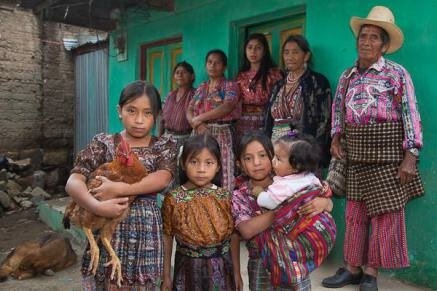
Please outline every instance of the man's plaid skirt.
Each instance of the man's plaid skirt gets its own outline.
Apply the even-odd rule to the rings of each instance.
[[[424,190],[419,173],[416,167],[416,175],[413,180],[402,186],[396,176],[400,165],[404,157],[404,152],[402,144],[404,133],[402,124],[393,122],[358,126],[346,126],[347,158],[346,195],[348,200],[364,201],[369,215],[374,216],[399,210],[405,207],[405,204],[411,199],[423,195]]]

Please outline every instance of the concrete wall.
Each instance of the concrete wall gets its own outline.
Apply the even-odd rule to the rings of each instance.
[[[110,82],[109,127],[112,132],[121,129],[115,110],[120,90],[129,82],[139,78],[141,44],[179,35],[183,37],[183,58],[194,65],[198,83],[204,79],[204,58],[207,51],[213,48],[220,48],[231,54],[236,48],[229,46],[232,38],[232,22],[260,15],[259,21],[263,22],[263,15],[274,13],[304,5],[306,13],[305,31],[313,50],[313,60],[315,69],[325,74],[331,82],[332,89],[336,87],[339,75],[347,66],[351,66],[356,58],[355,41],[349,27],[349,18],[354,15],[365,17],[373,5],[386,5],[392,9],[406,39],[404,47],[390,58],[404,65],[411,74],[415,85],[424,128],[425,147],[421,155],[420,170],[425,184],[426,196],[409,203],[406,209],[409,249],[411,267],[403,271],[397,271],[394,275],[412,282],[437,289],[437,243],[436,239],[437,227],[436,197],[437,181],[434,177],[437,170],[436,158],[437,154],[437,123],[431,120],[437,113],[437,91],[434,71],[437,64],[435,56],[437,40],[437,2],[433,0],[425,0],[418,2],[411,0],[371,0],[367,1],[351,0],[346,1],[338,0],[325,1],[315,0],[273,0],[269,1],[259,0],[199,0],[195,1],[183,0],[176,0],[176,11],[169,13],[151,13],[151,18],[129,16],[128,26],[128,61],[118,62],[115,57],[110,58]],[[332,258],[341,263],[344,226],[344,200],[335,199],[335,209],[334,214],[339,227],[339,236]],[[112,47],[111,55],[116,55]]]

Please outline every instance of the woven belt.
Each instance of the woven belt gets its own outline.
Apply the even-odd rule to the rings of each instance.
[[[226,241],[221,243],[218,245],[206,247],[190,246],[181,244],[178,240],[177,243],[176,252],[189,257],[198,258],[208,258],[219,257],[229,252],[230,248],[230,240],[226,240]]]

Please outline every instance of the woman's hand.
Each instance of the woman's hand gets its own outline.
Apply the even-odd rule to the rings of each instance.
[[[123,196],[123,193],[125,193],[125,188],[127,184],[120,182],[114,182],[105,177],[101,176],[96,176],[95,179],[100,180],[102,183],[99,187],[91,189],[88,191],[92,194],[98,199],[103,201],[106,200]]]
[[[407,151],[403,160],[398,170],[397,176],[400,180],[400,184],[403,185],[409,182],[415,177],[416,173],[416,165],[417,159],[414,155]]]
[[[202,125],[202,120],[198,117],[200,116],[195,116],[197,117],[193,117],[191,121],[191,125],[195,130],[201,123]]]
[[[172,283],[171,278],[170,278],[166,276],[164,276],[163,281],[161,285],[161,291],[171,291],[172,289]]]
[[[341,146],[340,137],[340,135],[339,134],[335,134],[333,138],[331,143],[330,152],[332,156],[338,159],[343,159],[345,155],[343,150]]]
[[[110,200],[102,201],[97,201],[97,202],[93,210],[93,213],[99,216],[110,218],[114,218],[120,216],[127,208],[129,204],[128,203],[128,198],[126,197],[121,197],[123,198],[108,199]]]
[[[298,214],[302,216],[307,215],[310,217],[312,217],[326,210],[330,212],[332,209],[332,199],[328,198],[317,197],[299,208],[298,210]]]
[[[209,130],[207,125],[203,123],[201,123],[195,130],[196,134],[206,134]]]

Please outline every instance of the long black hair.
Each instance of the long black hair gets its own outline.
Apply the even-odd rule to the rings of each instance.
[[[191,137],[184,143],[182,153],[179,162],[179,176],[181,185],[187,182],[188,178],[184,169],[184,167],[188,159],[200,153],[203,149],[207,149],[216,159],[219,167],[219,170],[212,181],[212,183],[218,186],[221,186],[222,169],[221,164],[221,158],[220,147],[216,139],[212,136],[208,134],[204,134],[200,135],[196,135]]]
[[[269,46],[266,38],[264,34],[260,33],[255,33],[250,35],[249,35],[247,39],[244,44],[243,59],[239,72],[247,72],[250,68],[250,63],[247,57],[246,52],[246,48],[248,44],[251,40],[256,40],[260,42],[264,49],[264,54],[261,60],[259,69],[255,75],[252,82],[255,84],[260,80],[261,80],[262,87],[265,91],[267,88],[267,77],[271,68],[276,67],[276,65],[272,59]],[[255,86],[253,86],[250,90],[255,90]]]
[[[270,162],[273,158],[274,154],[274,150],[273,145],[270,139],[265,134],[265,133],[259,130],[254,130],[256,131],[251,131],[243,134],[243,136],[241,137],[239,145],[238,145],[236,153],[237,153],[237,160],[241,161],[248,145],[253,142],[256,141],[260,143],[263,147],[267,154],[270,160]]]
[[[160,95],[158,91],[154,85],[150,83],[145,81],[138,80],[133,82],[132,82],[125,86],[122,91],[120,95],[118,104],[121,109],[125,104],[129,103],[142,96],[146,95],[149,99],[152,107],[152,111],[155,122],[157,117],[161,110],[161,104]]]

